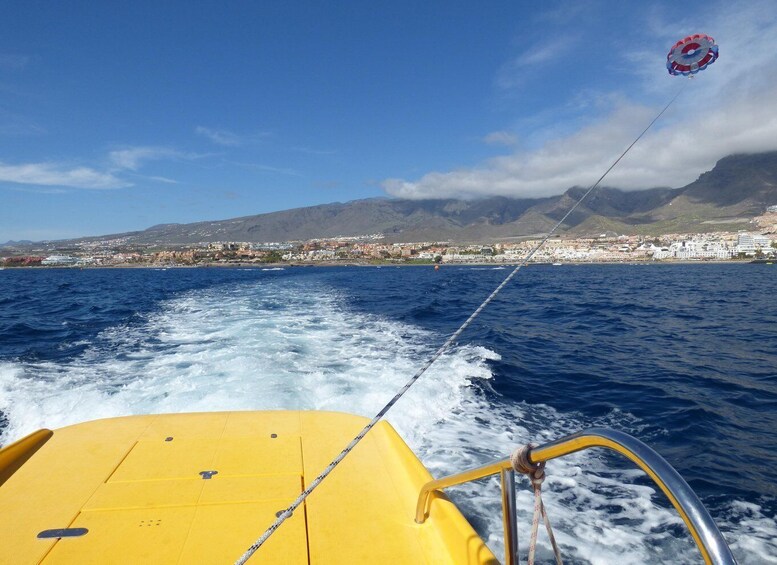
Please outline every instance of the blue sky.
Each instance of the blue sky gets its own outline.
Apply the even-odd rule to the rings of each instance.
[[[713,2],[696,11],[675,2],[562,1],[558,2],[143,2],[41,2],[24,0],[6,4],[0,27],[0,241],[54,239],[142,229],[160,223],[221,219],[316,204],[380,196],[423,197],[534,196],[560,193],[570,186],[590,184],[682,86],[683,94],[664,119],[608,178],[607,184],[631,189],[685,185],[729,153],[777,149],[777,2]],[[720,46],[720,59],[693,82],[666,74],[665,55],[674,41],[697,31],[712,35]]]

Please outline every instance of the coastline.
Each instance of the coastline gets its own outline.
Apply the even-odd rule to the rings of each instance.
[[[400,267],[437,267],[441,268],[480,267],[506,268],[515,267],[521,262],[509,263],[483,262],[449,263],[438,264],[430,263],[388,262],[381,263],[361,262],[316,261],[311,262],[277,263],[255,263],[247,262],[225,263],[208,263],[192,265],[178,264],[157,265],[153,264],[136,264],[130,263],[110,265],[36,265],[4,266],[1,270],[90,270],[113,269],[144,269],[159,270],[176,269],[231,268],[270,270],[276,269],[320,267],[357,267],[361,268]],[[632,261],[597,261],[550,263],[546,262],[528,263],[525,267],[541,267],[615,265],[643,266],[648,265],[741,265],[760,264],[771,265],[771,262],[747,260],[730,260],[708,261],[680,259],[682,260]]]

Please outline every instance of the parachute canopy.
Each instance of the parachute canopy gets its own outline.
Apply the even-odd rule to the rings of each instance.
[[[690,76],[704,69],[718,58],[718,47],[713,38],[703,34],[694,34],[679,41],[671,48],[667,56],[667,68],[669,73],[673,75],[679,75]]]

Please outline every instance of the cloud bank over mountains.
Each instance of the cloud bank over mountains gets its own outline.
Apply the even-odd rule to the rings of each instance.
[[[511,154],[495,157],[473,166],[447,171],[432,171],[413,180],[390,178],[380,184],[390,196],[415,199],[440,198],[474,198],[488,196],[535,197],[560,194],[570,186],[591,186],[681,88],[682,94],[662,118],[607,177],[604,184],[630,190],[665,186],[678,187],[688,184],[726,155],[737,153],[755,153],[777,149],[777,52],[772,43],[777,34],[777,6],[773,2],[719,3],[700,20],[667,21],[654,14],[645,22],[652,39],[649,46],[620,53],[611,63],[632,69],[625,90],[589,94],[588,106],[602,108],[595,116],[583,117],[576,131],[556,136],[533,148],[520,147]],[[720,46],[720,59],[692,80],[667,75],[659,45],[666,45],[665,52],[678,38],[700,31],[712,35]],[[518,57],[501,69],[496,81],[498,88],[508,88],[512,85],[504,73],[551,62],[554,53],[565,57],[564,49],[544,49]],[[506,130],[498,136],[486,136],[485,141],[524,138],[523,132]]]

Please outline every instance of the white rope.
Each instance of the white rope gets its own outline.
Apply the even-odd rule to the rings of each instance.
[[[563,565],[559,548],[552,530],[551,524],[541,497],[541,486],[545,479],[545,462],[532,463],[530,459],[530,451],[537,446],[530,443],[519,447],[511,454],[510,459],[513,470],[526,475],[529,479],[533,488],[534,496],[534,507],[528,554],[528,565],[534,565],[540,516],[542,516],[554,554],[557,565]]]
[[[541,486],[545,478],[544,461],[536,465],[536,469],[528,475],[532,485],[534,493],[534,507],[532,525],[528,556],[528,565],[534,565],[540,515],[543,519],[554,554],[557,565],[563,565],[562,558],[543,502],[541,496]]]
[[[353,449],[361,440],[382,418],[407,391],[452,344],[519,271],[523,267],[527,264],[536,253],[574,211],[588,196],[663,114],[681,93],[682,88],[630,145],[623,152],[594,184],[590,186],[587,190],[545,236],[506,277],[499,285],[425,363],[395,395],[330,463],[290,505],[287,509],[277,515],[276,519],[267,529],[246,551],[234,564],[243,565],[302,503],[315,489]]]

